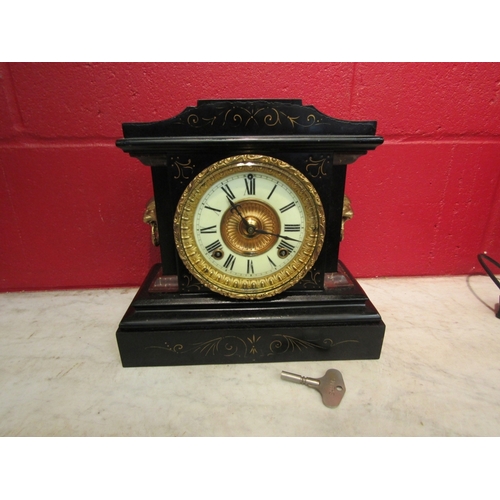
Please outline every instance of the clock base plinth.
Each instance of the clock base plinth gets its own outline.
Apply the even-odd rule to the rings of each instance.
[[[382,319],[360,286],[339,262],[338,281],[323,291],[291,290],[271,299],[244,301],[222,297],[208,291],[200,293],[151,293],[150,288],[158,274],[159,265],[153,267],[122,320],[116,335],[123,367],[219,364],[334,360],[376,359],[380,357],[385,329]]]

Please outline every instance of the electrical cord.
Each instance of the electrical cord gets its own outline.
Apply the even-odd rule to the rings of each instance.
[[[477,258],[479,262],[489,276],[497,286],[500,290],[500,282],[496,277],[493,272],[488,266],[485,261],[486,259],[500,269],[500,264],[489,256],[485,254],[478,254]],[[500,305],[496,315],[497,318],[500,318]]]

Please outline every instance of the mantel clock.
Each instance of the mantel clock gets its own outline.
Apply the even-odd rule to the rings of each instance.
[[[382,143],[383,139],[375,135],[377,122],[342,121],[328,116],[298,100],[214,100],[199,102],[171,119],[157,122],[123,124],[124,138],[117,141],[117,146],[151,168],[154,196],[143,219],[151,224],[153,241],[160,245],[161,261],[152,268],[119,326],[117,339],[123,366],[140,366],[345,359],[375,359],[380,356],[385,326],[379,314],[355,279],[338,259],[339,246],[343,233],[343,222],[350,217],[350,206],[344,192],[347,165]]]

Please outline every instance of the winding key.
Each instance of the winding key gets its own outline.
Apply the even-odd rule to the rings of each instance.
[[[318,379],[303,376],[284,371],[281,372],[281,379],[300,384],[302,384],[315,389],[320,392],[323,402],[327,407],[334,408],[340,404],[346,390],[341,372],[335,369],[328,369],[324,376]]]

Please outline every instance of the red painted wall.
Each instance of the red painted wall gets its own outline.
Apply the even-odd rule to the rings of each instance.
[[[348,223],[340,257],[357,277],[419,275],[466,274],[480,269],[475,255],[483,251],[500,260],[500,64],[440,64],[282,63],[48,64],[0,64],[0,290],[9,290],[138,285],[158,256],[157,249],[150,247],[149,229],[142,221],[143,209],[152,192],[149,169],[116,148],[113,141],[121,136],[122,121],[153,121],[170,117],[204,98],[298,98],[329,115],[348,120],[378,120],[378,134],[384,136],[386,143],[348,167],[347,193],[351,198],[356,217]]]

